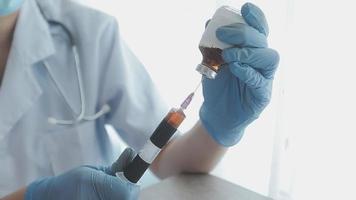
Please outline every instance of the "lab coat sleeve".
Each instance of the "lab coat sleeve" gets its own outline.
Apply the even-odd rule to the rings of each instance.
[[[168,111],[168,107],[162,99],[149,75],[142,64],[128,47],[126,43],[121,38],[116,20],[112,19],[107,28],[106,32],[103,36],[100,49],[103,50],[101,61],[104,74],[102,81],[101,93],[103,103],[106,101],[111,108],[111,112],[106,117],[106,123],[112,125],[127,144],[136,150],[140,150],[149,137]]]

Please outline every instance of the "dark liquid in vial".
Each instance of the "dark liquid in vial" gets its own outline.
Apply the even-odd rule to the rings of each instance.
[[[222,50],[218,48],[211,48],[200,46],[199,47],[203,57],[202,64],[208,67],[214,71],[217,72],[222,64],[224,63],[222,56]]]

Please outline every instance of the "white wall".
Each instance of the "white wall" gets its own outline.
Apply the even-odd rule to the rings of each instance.
[[[354,20],[356,16],[354,2],[345,0],[335,1],[325,1],[317,0],[311,1],[299,0],[294,2],[295,15],[290,43],[288,69],[286,74],[285,115],[284,131],[288,131],[291,139],[291,150],[289,155],[293,159],[294,176],[290,191],[292,199],[356,199],[355,188],[356,172],[356,160],[353,152],[356,152],[355,139],[356,130],[355,126],[356,98],[356,82],[355,39],[356,32]]]

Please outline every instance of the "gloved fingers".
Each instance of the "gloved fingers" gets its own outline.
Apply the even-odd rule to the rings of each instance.
[[[251,67],[246,64],[241,64],[237,62],[233,62],[228,65],[230,70],[238,79],[244,83],[250,88],[255,89],[260,88],[266,85],[267,84],[267,80],[257,71]]]
[[[112,187],[113,189],[121,187],[121,191],[116,191],[120,193],[120,199],[134,200],[138,199],[138,195],[140,190],[140,185],[138,184],[129,182],[126,178],[120,178],[120,176],[118,177],[107,177],[109,178],[111,182],[113,187]],[[121,171],[120,174],[122,174],[123,175]]]
[[[89,169],[94,169],[98,171],[101,171],[109,175],[113,175],[114,174],[111,170],[111,167],[105,166],[94,166],[86,165],[83,167],[91,168]]]
[[[219,40],[228,44],[241,47],[257,47],[264,48],[268,46],[267,37],[256,29],[248,25],[241,23],[236,23],[225,26],[219,27],[216,32],[216,35]]]
[[[134,150],[130,148],[126,148],[122,153],[118,159],[113,163],[111,167],[111,171],[115,174],[116,172],[120,172],[124,170],[124,169],[134,158],[136,154]]]
[[[90,177],[91,183],[91,184],[94,188],[93,191],[95,191],[97,196],[100,197],[97,199],[106,199],[110,200],[119,199],[137,199],[136,197],[138,196],[139,190],[139,185],[133,184],[119,177],[102,174],[94,172],[92,172]]]
[[[272,49],[266,48],[229,48],[223,50],[222,55],[223,58],[226,63],[236,62],[236,61],[242,64],[247,64],[261,73],[265,78],[269,79],[273,78],[275,72],[279,62],[279,56],[278,52]]]
[[[267,21],[263,12],[260,8],[255,5],[251,3],[246,3],[242,6],[241,11],[241,13],[244,19],[247,23],[249,25],[253,27],[266,36],[268,36],[269,32],[269,29]]]

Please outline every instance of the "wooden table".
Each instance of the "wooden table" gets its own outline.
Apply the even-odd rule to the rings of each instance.
[[[140,200],[157,200],[161,199],[168,200],[195,200],[199,199],[206,200],[272,200],[272,199],[261,195],[242,187],[229,182],[217,177],[210,175],[190,174],[186,174],[166,179],[156,184],[143,189],[140,195]]]

